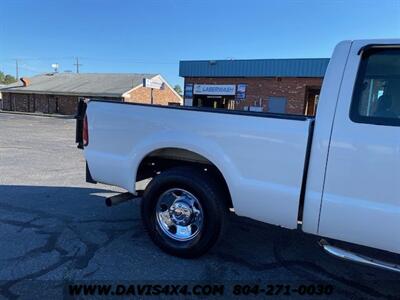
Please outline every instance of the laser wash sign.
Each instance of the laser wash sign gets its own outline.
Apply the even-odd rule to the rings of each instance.
[[[194,84],[193,94],[202,95],[235,95],[236,91],[236,86],[234,85],[212,85],[198,84]]]

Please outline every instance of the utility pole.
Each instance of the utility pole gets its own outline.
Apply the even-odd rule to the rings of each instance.
[[[19,70],[18,59],[15,59],[16,65],[16,79],[18,82],[19,76]]]
[[[74,58],[76,59],[76,63],[74,64],[76,67],[76,73],[79,73],[79,68],[82,64],[79,63],[79,58],[78,57]]]

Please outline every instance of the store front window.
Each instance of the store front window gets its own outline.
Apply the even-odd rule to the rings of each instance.
[[[185,84],[185,105],[190,106],[197,107],[201,107],[225,109],[235,109],[235,103],[245,99],[245,93],[246,85],[242,84],[241,85],[227,84],[222,85],[212,84]]]
[[[234,104],[236,92],[236,85],[217,85],[197,84],[192,85],[192,92],[186,93],[185,97],[188,97],[188,94],[192,96],[192,106],[197,107],[222,108],[227,109],[234,108]]]
[[[200,107],[219,108],[230,109],[234,109],[234,97],[232,96],[225,96],[203,95],[194,95],[193,102],[193,106],[196,107]]]

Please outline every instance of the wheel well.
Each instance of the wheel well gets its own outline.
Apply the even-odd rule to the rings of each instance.
[[[152,178],[164,171],[179,166],[190,166],[201,170],[208,173],[218,181],[219,186],[223,189],[223,193],[227,195],[226,199],[228,207],[232,209],[233,204],[227,183],[222,173],[213,163],[203,156],[194,152],[185,149],[177,148],[164,148],[153,151],[144,157],[139,165],[136,176],[136,182],[151,178]]]

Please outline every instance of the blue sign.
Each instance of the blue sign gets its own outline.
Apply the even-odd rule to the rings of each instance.
[[[186,84],[185,87],[184,91],[185,97],[190,98],[192,98],[193,94],[193,84]]]
[[[246,94],[247,84],[239,84],[237,85],[236,94],[236,100],[242,100],[246,99]]]

